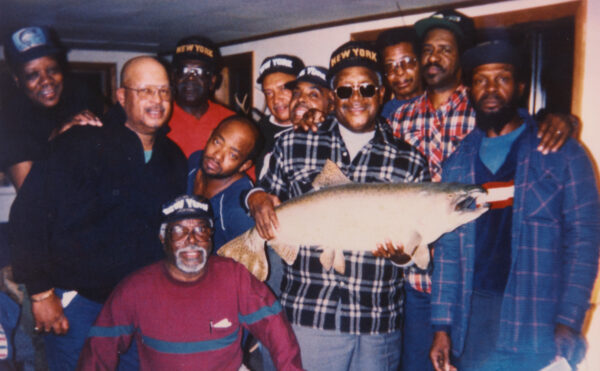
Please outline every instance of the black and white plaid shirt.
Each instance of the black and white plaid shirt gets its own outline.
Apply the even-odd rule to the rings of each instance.
[[[344,333],[361,334],[386,333],[399,330],[403,298],[402,293],[403,273],[401,268],[394,266],[388,259],[376,258],[370,253],[344,251],[346,262],[346,272],[343,276],[333,270],[327,271],[323,269],[319,259],[321,251],[314,247],[301,247],[298,257],[292,266],[285,265],[281,301],[292,323],[319,329],[336,330],[336,309],[339,303],[337,329]],[[317,132],[289,131],[282,135],[275,144],[266,174],[259,182],[259,186],[267,192],[276,195],[283,201],[299,196],[312,190],[311,184],[323,167],[327,159],[332,160],[351,181],[359,183],[384,182],[421,182],[430,180],[426,159],[413,147],[393,137],[390,126],[378,121],[374,137],[351,159],[339,131],[337,119],[333,118],[321,124]]]

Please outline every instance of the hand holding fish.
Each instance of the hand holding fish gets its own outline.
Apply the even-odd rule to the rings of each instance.
[[[267,193],[263,191],[256,191],[249,196],[248,201],[249,210],[252,217],[254,217],[256,229],[260,237],[266,240],[270,240],[276,237],[275,231],[279,226],[279,222],[276,214],[274,208],[280,204],[282,204],[278,197]]]
[[[386,240],[385,245],[378,243],[376,249],[372,251],[373,255],[377,257],[381,257],[388,258],[394,263],[400,266],[405,266],[411,264],[411,257],[404,252],[404,247],[400,244],[395,244],[390,241],[392,240]]]

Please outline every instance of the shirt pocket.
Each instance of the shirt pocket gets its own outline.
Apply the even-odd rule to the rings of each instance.
[[[540,175],[535,176],[536,180],[528,185],[525,196],[526,216],[527,219],[553,225],[560,223],[562,210],[563,186],[559,181],[558,177],[550,170],[546,169]]]

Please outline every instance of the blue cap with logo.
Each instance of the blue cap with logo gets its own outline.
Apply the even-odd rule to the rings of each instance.
[[[206,198],[187,195],[183,195],[163,205],[162,209],[163,223],[168,223],[185,219],[202,219],[209,220],[212,227],[213,224],[213,215],[210,203]]]
[[[329,89],[327,78],[328,71],[326,68],[319,66],[307,66],[299,72],[295,80],[289,82],[284,85],[288,89],[294,89],[299,82],[307,82],[324,88]]]
[[[305,65],[301,59],[295,56],[282,54],[271,56],[264,59],[259,68],[259,76],[256,83],[262,84],[262,82],[266,76],[272,73],[279,72],[289,74],[295,76],[303,69]]]
[[[59,54],[63,51],[58,42],[53,36],[49,27],[29,26],[18,30],[10,34],[6,39],[4,43],[4,51],[7,60],[12,67],[26,63],[32,60],[46,56]]]

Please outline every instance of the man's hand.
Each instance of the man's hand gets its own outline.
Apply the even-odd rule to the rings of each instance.
[[[538,138],[541,138],[538,150],[545,154],[552,152],[556,152],[574,132],[575,128],[579,126],[579,120],[574,115],[554,114],[547,114],[544,119],[539,125],[538,130]]]
[[[443,331],[437,331],[434,335],[432,346],[430,350],[430,358],[434,367],[435,371],[456,371],[456,367],[452,366],[450,363],[450,357],[451,341],[447,333]]]
[[[314,108],[312,108],[305,112],[301,121],[293,125],[294,130],[311,131],[316,132],[320,123],[324,121],[327,115],[321,111]]]
[[[401,265],[405,265],[411,261],[411,256],[405,253],[403,246],[394,244],[390,240],[386,240],[385,244],[376,244],[377,249],[372,251],[373,255],[377,257],[381,257],[388,258],[396,264]]]
[[[34,318],[36,331],[45,332],[53,331],[57,335],[61,335],[66,334],[69,328],[69,323],[63,312],[61,301],[53,292],[48,298],[37,302],[32,300],[32,310]],[[34,299],[35,295],[31,298]]]
[[[65,123],[59,128],[53,130],[49,138],[51,140],[68,130],[74,126],[87,126],[85,125],[100,127],[103,125],[99,118],[95,114],[88,110],[84,110],[74,116],[71,120]]]
[[[556,357],[564,357],[570,363],[575,365],[581,361],[585,353],[585,346],[581,347],[580,344],[579,335],[576,331],[565,325],[560,323],[555,325],[554,336],[557,352]],[[581,349],[583,347],[583,354],[582,354]]]
[[[276,237],[275,231],[279,226],[278,220],[274,208],[282,203],[277,196],[271,195],[263,191],[258,191],[251,194],[248,199],[248,204],[251,216],[254,218],[257,231],[262,238],[266,240],[270,240]]]

